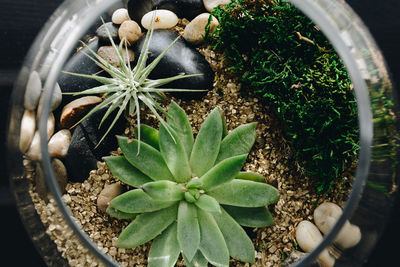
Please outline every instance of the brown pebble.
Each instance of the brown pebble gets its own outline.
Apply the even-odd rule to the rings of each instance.
[[[105,212],[109,205],[109,203],[112,199],[121,194],[122,190],[122,188],[120,184],[118,183],[112,183],[114,184],[105,185],[103,190],[100,193],[97,199],[97,208],[103,212]]]
[[[118,68],[120,67],[120,63],[119,58],[113,46],[103,46],[98,49],[97,54],[106,61],[113,66]],[[134,52],[130,49],[127,50],[128,54],[126,53],[126,49],[123,49],[122,52],[125,63],[128,63],[128,57],[131,63],[134,59]]]
[[[66,192],[67,178],[67,172],[66,168],[62,162],[58,159],[53,159],[52,161],[52,165],[55,177],[59,187],[62,195]],[[36,190],[39,195],[43,200],[47,202],[48,200],[47,194],[48,192],[48,188],[45,179],[45,175],[41,167],[40,163],[36,163],[36,173],[35,178]]]
[[[193,44],[199,44],[203,42],[204,40],[205,32],[205,28],[208,22],[210,15],[209,13],[202,13],[193,19],[185,28],[183,36],[185,40]],[[213,16],[210,25],[210,32],[213,32],[215,29],[219,24],[218,20]]]
[[[60,117],[60,124],[62,128],[69,128],[73,126],[75,124],[88,112],[91,107],[103,101],[102,100],[101,98],[96,96],[85,96],[72,101],[65,106],[64,107],[62,111],[62,113]]]
[[[121,25],[118,32],[120,40],[123,40],[121,39],[125,38],[128,44],[128,45],[132,45],[134,43],[142,36],[142,32],[140,26],[135,21],[129,20],[125,20]]]

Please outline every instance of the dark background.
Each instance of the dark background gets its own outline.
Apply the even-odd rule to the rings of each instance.
[[[10,191],[6,168],[6,130],[10,92],[24,58],[35,37],[47,19],[62,1],[58,0],[0,0],[0,88],[1,92],[0,101],[0,154],[0,208],[1,212],[0,251],[2,258],[2,263],[11,262],[6,266],[44,266],[44,263],[34,248],[32,242],[23,227],[15,207],[12,195]],[[386,59],[395,84],[400,84],[400,0],[385,0],[381,1],[371,0],[346,0],[361,17],[370,30],[382,51]],[[398,244],[400,236],[400,199],[397,198],[392,216],[387,225],[383,236],[379,241],[368,262],[365,266],[371,267],[380,266],[399,266],[397,262]]]

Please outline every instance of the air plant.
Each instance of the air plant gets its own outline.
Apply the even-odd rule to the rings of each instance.
[[[132,219],[131,223],[121,232],[117,243],[119,247],[132,248],[153,240],[148,257],[148,267],[174,266],[181,252],[187,266],[207,266],[208,262],[216,266],[228,266],[230,257],[246,262],[255,262],[255,249],[249,237],[241,226],[254,227],[265,227],[274,223],[267,206],[278,201],[279,197],[278,191],[273,187],[264,183],[264,178],[259,174],[240,171],[255,140],[255,123],[241,125],[227,134],[225,121],[219,109],[215,108],[204,121],[195,140],[186,113],[173,101],[169,106],[166,124],[161,122],[159,130],[145,125],[135,131],[143,136],[141,144],[137,139],[130,140],[126,137],[118,137],[118,142],[123,155],[106,157],[105,161],[114,176],[123,182],[135,188],[118,196],[111,201],[107,211],[109,215],[121,219]]]
[[[93,108],[80,120],[70,128],[73,128],[95,112],[107,106],[109,106],[99,125],[99,129],[106,119],[116,110],[118,111],[104,135],[98,143],[101,143],[125,110],[131,115],[136,115],[137,121],[137,127],[140,128],[140,109],[141,103],[147,106],[160,122],[167,128],[165,122],[159,113],[167,114],[165,110],[157,103],[156,99],[165,99],[165,92],[201,92],[206,90],[177,89],[173,88],[158,88],[176,80],[197,76],[203,74],[198,74],[186,75],[183,73],[171,77],[159,79],[149,79],[148,77],[167,52],[175,43],[179,38],[177,38],[158,56],[149,64],[147,65],[150,44],[153,32],[153,27],[146,33],[144,44],[136,64],[133,68],[131,66],[126,39],[122,39],[118,47],[113,40],[107,26],[106,28],[108,37],[119,59],[119,68],[113,66],[101,57],[83,42],[83,46],[87,48],[91,55],[85,54],[111,77],[103,77],[96,74],[91,75],[67,72],[64,73],[86,78],[93,79],[103,84],[103,85],[85,90],[80,92],[68,93],[75,96],[99,94],[103,95],[104,100]],[[126,56],[122,53],[126,49]]]

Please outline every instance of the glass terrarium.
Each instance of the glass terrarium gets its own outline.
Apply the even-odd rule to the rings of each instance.
[[[398,161],[397,103],[382,55],[361,21],[344,1],[311,0],[273,1],[198,1],[95,0],[91,1],[65,1],[49,20],[30,50],[13,91],[8,140],[10,176],[22,220],[48,266],[147,266],[353,266],[362,265],[382,232],[393,198],[391,194],[396,188]]]

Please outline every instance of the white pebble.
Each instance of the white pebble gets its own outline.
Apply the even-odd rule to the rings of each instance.
[[[53,114],[54,113],[50,113],[48,118],[47,125],[47,129],[48,141],[51,138],[54,133],[55,129],[55,118]]]
[[[140,27],[135,21],[131,20],[127,20],[122,23],[118,31],[118,33],[120,40],[123,40],[124,37],[129,45],[131,45],[135,42],[142,36],[142,32]]]
[[[53,135],[48,144],[48,148],[50,156],[53,157],[60,158],[64,158],[67,154],[69,146],[71,142],[71,133],[68,129],[64,129],[57,132],[57,133]]]
[[[230,0],[203,0],[203,2],[205,9],[209,12],[211,12],[215,7],[220,6],[218,5],[224,6],[230,3],[232,1]]]
[[[299,223],[296,229],[296,238],[297,242],[302,249],[306,252],[310,252],[317,247],[323,238],[317,227],[312,223],[308,221],[303,221]],[[318,257],[318,261],[322,263],[324,267],[329,267],[334,266],[335,260],[329,253],[325,248]]]
[[[342,214],[342,209],[337,205],[333,203],[329,202],[324,202],[317,207],[314,211],[314,220],[317,226],[321,231],[322,233],[326,234],[332,229],[339,218]],[[353,225],[348,221],[346,221],[341,230],[335,239],[334,242],[342,248],[345,249],[355,246],[360,241],[361,237],[361,233],[359,227],[355,225]]]
[[[145,29],[150,30],[152,25],[154,29],[166,29],[174,27],[178,22],[178,18],[176,14],[171,11],[162,9],[157,10],[151,11],[147,13],[142,17],[141,22],[142,25]]]
[[[21,121],[20,136],[19,147],[21,152],[24,153],[28,150],[32,141],[35,132],[36,122],[35,116],[35,112],[30,110],[25,110]]]
[[[39,74],[35,71],[34,71],[30,74],[26,87],[26,89],[24,97],[24,107],[29,110],[35,110],[38,104],[41,93],[42,87],[42,85]]]
[[[56,83],[53,93],[51,101],[50,112],[54,111],[60,105],[62,101],[62,92],[60,87],[58,83]],[[37,114],[38,112],[38,116],[40,116],[40,113],[42,109],[42,105],[44,100],[44,94],[42,94],[42,95],[39,102],[38,109]]]
[[[36,131],[33,138],[30,146],[28,152],[27,150],[26,156],[31,159],[37,161],[41,159],[40,140],[40,136],[39,131]]]
[[[112,22],[115,24],[121,24],[125,21],[130,20],[129,14],[127,9],[123,8],[121,8],[116,10],[115,10],[112,15]]]
[[[208,23],[208,22],[210,15],[209,13],[202,13],[196,17],[185,27],[183,36],[186,41],[193,44],[199,44],[203,42],[204,41],[204,37],[206,33],[205,28]],[[218,20],[213,16],[212,15],[212,20],[210,24],[210,30],[212,33],[219,24]]]

